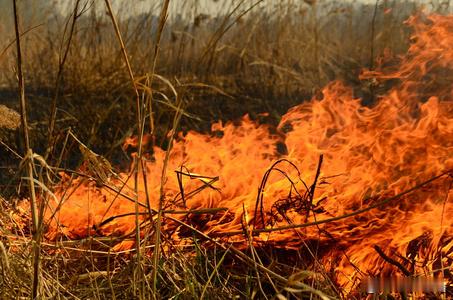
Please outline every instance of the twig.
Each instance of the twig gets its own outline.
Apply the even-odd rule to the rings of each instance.
[[[264,212],[264,196],[263,192],[270,175],[273,170],[275,170],[283,174],[290,182],[293,187],[294,184],[290,177],[283,171],[277,168],[276,166],[281,163],[286,162],[296,170],[298,174],[298,178],[300,179],[300,173],[296,165],[287,159],[280,159],[275,162],[272,165],[265,173],[258,189],[257,198],[255,204],[255,209],[253,223],[256,228],[257,219],[259,210],[261,218],[263,228],[265,227]],[[309,189],[308,187],[303,180],[301,180],[305,187],[308,192]],[[296,189],[296,193],[298,193]]]
[[[226,207],[218,207],[216,208],[204,208],[200,209],[182,210],[163,210],[163,214],[196,214],[194,215],[203,214],[215,214],[218,212],[224,211],[228,211],[229,209]]]
[[[179,195],[180,195],[183,205],[186,209],[186,201],[197,194],[204,190],[205,188],[209,187],[219,192],[221,191],[217,188],[212,184],[219,180],[219,176],[212,177],[200,175],[192,174],[186,169],[188,173],[182,172],[183,165],[180,170],[181,171],[176,170],[177,178],[180,191]],[[183,186],[182,179],[183,175],[187,176],[191,179],[199,179],[203,184],[192,191],[191,191],[186,194]],[[176,204],[179,200],[177,194],[173,200]],[[209,181],[206,180],[209,179]]]
[[[401,263],[386,255],[380,247],[376,245],[373,246],[375,247],[373,247],[380,256],[387,262],[397,267],[402,271],[405,276],[410,276],[412,275]]]
[[[169,214],[185,214],[183,215],[192,214],[196,215],[207,214],[215,214],[222,211],[228,211],[228,208],[222,207],[218,208],[212,208],[200,209],[186,210],[188,211],[180,210],[162,210],[162,215]],[[112,216],[104,220],[100,223],[94,226],[97,228],[101,227],[114,220],[118,218],[126,217],[135,215],[135,212],[131,213],[125,213]],[[147,212],[142,212],[138,214],[141,215],[146,215],[149,213]]]
[[[441,173],[409,189],[394,196],[385,199],[379,202],[362,209],[346,214],[339,216],[331,218],[318,221],[301,224],[292,224],[290,225],[272,228],[255,229],[251,231],[254,234],[269,232],[281,231],[289,229],[299,228],[303,228],[331,222],[340,220],[352,217],[369,211],[384,205],[388,203],[412,192],[420,188],[453,172],[453,170],[449,170]],[[242,234],[242,231],[232,231],[228,232],[219,234],[220,235],[229,236],[238,235]]]
[[[180,191],[181,198],[184,208],[187,208],[186,201],[184,194],[184,187],[182,181],[182,177],[184,173],[182,172],[183,166],[182,167],[181,165],[179,173],[178,171],[176,171],[178,184]]]
[[[321,154],[319,158],[318,165],[314,181],[310,189],[310,195],[309,200],[310,200],[308,208],[306,212],[306,220],[307,222],[310,213],[310,209],[311,209],[314,197],[315,190],[320,173],[322,165],[323,159],[323,155]]]
[[[442,233],[444,219],[445,207],[449,197],[449,192],[453,186],[453,181],[451,181],[445,195],[445,198],[443,202],[442,209],[441,218],[440,227],[441,235]],[[442,269],[444,268],[443,262],[443,258],[442,251],[439,251],[441,268]],[[444,277],[444,274],[446,274],[442,271],[442,277]],[[442,236],[439,237],[442,238]],[[452,175],[453,177],[453,174]]]

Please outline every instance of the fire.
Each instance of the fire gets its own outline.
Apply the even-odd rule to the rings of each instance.
[[[360,99],[354,98],[352,89],[339,82],[333,82],[322,90],[323,98],[304,103],[291,109],[283,117],[277,130],[255,122],[246,116],[239,123],[213,124],[211,135],[194,132],[179,135],[174,143],[167,168],[180,173],[169,175],[164,184],[164,209],[190,210],[222,207],[228,210],[205,216],[188,215],[192,225],[210,236],[228,238],[239,245],[246,245],[244,227],[257,232],[253,237],[256,244],[267,243],[277,247],[303,249],[306,241],[318,241],[322,252],[321,260],[326,269],[335,273],[339,284],[347,288],[356,287],[358,277],[368,275],[390,275],[399,273],[424,274],[442,266],[451,266],[453,259],[453,192],[451,188],[453,167],[453,88],[451,77],[453,66],[453,16],[432,15],[426,18],[414,17],[407,21],[414,30],[413,42],[405,56],[399,58],[398,65],[387,66],[383,60],[380,70],[363,71],[362,77],[381,84],[390,79],[397,82],[371,107],[363,106]],[[111,188],[97,186],[95,182],[80,178],[71,181],[68,175],[55,193],[58,201],[51,201],[47,214],[49,222],[48,238],[79,238],[91,235],[119,235],[133,232],[135,225],[134,214],[115,218],[111,222],[101,223],[111,217],[134,212],[134,198],[144,205],[139,210],[145,213],[147,201],[153,209],[157,209],[160,195],[161,179],[165,151],[155,146],[153,156],[144,163],[146,189],[142,170],[139,175],[138,194],[134,193],[134,176],[126,171],[110,181]],[[362,209],[363,213],[354,216],[300,229],[294,228],[272,232],[271,228],[325,220]],[[367,211],[366,208],[405,191],[443,172],[450,173],[387,203]],[[173,234],[174,239],[183,238],[182,229]],[[401,268],[389,262],[386,257],[398,261]],[[166,228],[177,228],[169,220]],[[283,152],[278,144],[287,146]],[[144,213],[141,218],[144,222],[147,217]],[[313,190],[312,184],[316,179],[317,183]],[[128,145],[136,142],[131,139]]]

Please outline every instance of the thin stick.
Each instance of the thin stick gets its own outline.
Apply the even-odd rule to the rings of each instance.
[[[317,183],[318,179],[320,175],[323,159],[323,155],[321,154],[319,158],[318,165],[314,181],[310,189],[309,196],[309,200],[310,202],[308,208],[306,212],[306,221],[308,220],[310,212],[310,210],[312,207],[314,196],[315,190]]]
[[[272,165],[265,173],[258,189],[257,198],[255,204],[255,209],[253,221],[254,227],[256,227],[256,222],[258,215],[258,211],[259,211],[261,218],[263,228],[265,227],[264,212],[264,196],[263,192],[271,172],[275,170],[275,171],[279,172],[290,182],[293,187],[294,184],[290,177],[283,171],[277,168],[276,166],[281,163],[286,162],[296,170],[299,178],[305,187],[308,192],[309,189],[305,182],[300,178],[300,173],[296,165],[287,159],[282,159],[276,160]],[[296,188],[296,193],[300,196]]]
[[[384,252],[379,246],[375,245],[373,247],[378,254],[387,262],[395,266],[400,270],[402,271],[405,276],[410,276],[413,274],[405,268],[401,263],[390,257],[386,254]]]
[[[449,192],[453,186],[453,181],[451,181],[449,185],[448,189],[446,192],[445,198],[443,202],[442,209],[440,227],[440,239],[442,239],[443,222],[444,220],[445,207],[448,199]],[[439,251],[441,268],[442,269],[444,268],[443,262],[443,258],[442,251]],[[442,271],[441,274],[441,278],[444,278],[445,274],[446,273]]]
[[[202,209],[198,209],[183,211],[185,210],[162,210],[162,215],[171,214],[181,214],[185,215],[192,214],[196,215],[207,214],[216,214],[223,211],[228,211],[228,208],[222,207],[218,207],[220,208]],[[96,225],[97,228],[101,227],[114,220],[119,218],[136,215],[134,214],[136,213],[122,213],[124,214],[120,214],[113,216],[112,216],[104,220],[100,223]],[[141,212],[140,215],[147,215],[150,213],[148,212]]]
[[[438,175],[431,178],[409,189],[394,196],[385,199],[379,202],[362,209],[346,214],[339,216],[327,219],[301,224],[294,224],[273,228],[254,229],[250,231],[254,234],[287,230],[287,229],[302,228],[328,223],[352,217],[369,211],[384,205],[390,202],[408,194],[424,186],[453,172],[453,170],[449,170],[443,172]],[[218,234],[221,235],[228,236],[239,235],[243,233],[242,231],[232,231],[226,233]]]
[[[37,299],[40,297],[39,292],[39,288],[40,284],[39,280],[40,262],[40,232],[35,191],[33,168],[33,152],[30,146],[27,118],[25,95],[25,89],[23,71],[19,24],[19,12],[16,4],[16,0],[13,0],[14,22],[16,39],[17,61],[18,83],[19,100],[21,109],[21,123],[23,131],[23,136],[25,147],[25,158],[27,161],[30,194],[30,200],[33,228],[33,266],[32,289],[32,299]]]

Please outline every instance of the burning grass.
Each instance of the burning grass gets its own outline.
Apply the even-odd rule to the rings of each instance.
[[[317,297],[322,299],[363,297],[360,283],[368,276],[435,276],[452,283],[451,268],[453,264],[453,190],[453,92],[450,74],[453,68],[453,16],[435,15],[410,17],[406,22],[413,30],[412,43],[405,55],[395,57],[387,53],[374,65],[360,73],[361,79],[376,87],[392,83],[377,95],[375,105],[363,106],[363,100],[354,96],[354,89],[340,80],[332,81],[310,100],[290,109],[276,126],[261,123],[246,115],[238,121],[213,123],[209,134],[193,131],[179,132],[178,125],[187,112],[182,109],[188,86],[179,82],[175,84],[159,75],[135,76],[116,18],[111,12],[111,20],[121,45],[123,58],[136,96],[138,137],[126,137],[122,150],[131,153],[132,162],[127,171],[119,171],[105,158],[91,150],[71,129],[66,131],[63,149],[70,143],[78,145],[84,161],[77,170],[59,168],[64,150],[51,166],[48,159],[52,149],[43,157],[28,151],[21,165],[36,182],[36,200],[33,193],[14,206],[2,200],[6,213],[1,218],[0,263],[3,279],[0,283],[1,296],[23,297],[32,294],[55,298],[192,298]],[[156,145],[156,121],[153,117],[153,80],[162,81],[171,92],[164,95],[174,112],[165,147]],[[164,31],[166,9],[163,5],[159,28]],[[23,287],[33,283],[37,290]],[[446,291],[451,297],[451,285]]]

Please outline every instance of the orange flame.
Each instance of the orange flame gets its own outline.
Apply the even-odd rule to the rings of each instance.
[[[406,22],[414,28],[413,42],[406,55],[399,60],[399,66],[363,72],[362,78],[373,78],[380,82],[392,79],[399,81],[372,107],[363,106],[353,95],[352,89],[339,82],[333,82],[323,89],[323,100],[313,100],[295,107],[283,116],[277,130],[255,123],[246,115],[239,124],[217,123],[212,126],[212,135],[190,132],[185,136],[179,135],[171,151],[168,170],[180,171],[180,176],[169,175],[164,184],[165,209],[199,209],[225,207],[229,211],[205,217],[194,218],[193,225],[208,235],[223,236],[242,231],[246,224],[252,230],[325,220],[363,209],[404,191],[443,172],[450,171],[450,178],[445,176],[383,205],[351,217],[304,228],[256,234],[255,243],[270,243],[276,247],[301,248],[306,241],[317,240],[324,247],[322,261],[326,269],[335,270],[339,285],[350,289],[356,285],[356,279],[364,275],[389,275],[403,271],[384,259],[377,249],[396,260],[412,273],[432,271],[439,263],[452,265],[453,257],[453,196],[451,174],[453,167],[453,42],[453,16],[432,15],[425,19],[413,17]],[[134,231],[134,215],[117,218],[96,229],[92,227],[111,217],[134,212],[134,176],[123,172],[118,179],[112,179],[110,183],[117,191],[99,187],[92,181],[66,178],[56,192],[59,202],[51,202],[49,211],[49,239],[65,235],[73,239],[95,234],[118,235]],[[154,210],[158,207],[165,150],[155,147],[153,159],[145,162],[146,186],[140,170],[138,200],[144,204],[148,201]],[[230,238],[239,244],[245,241],[244,235],[235,235]],[[287,155],[277,151],[277,144],[286,145]],[[317,178],[320,154],[324,160]],[[313,196],[311,185],[316,179],[317,183]],[[276,161],[283,158],[272,170],[267,172]]]

